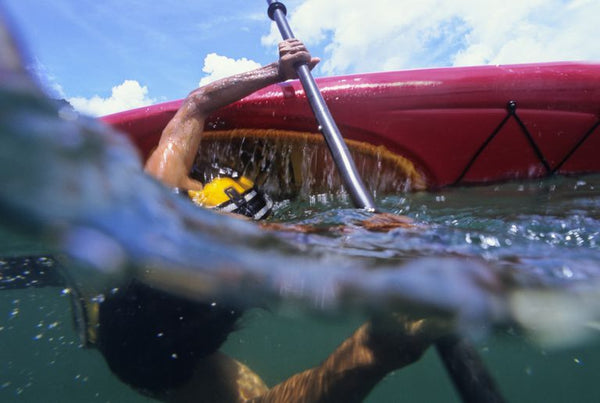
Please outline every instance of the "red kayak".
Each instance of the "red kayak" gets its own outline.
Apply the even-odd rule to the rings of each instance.
[[[402,178],[404,188],[435,188],[457,184],[477,184],[512,179],[535,178],[556,174],[572,174],[600,172],[600,159],[596,154],[600,149],[600,63],[547,63],[539,64],[429,69],[365,74],[316,79],[343,137],[347,140],[368,187],[374,188],[374,179],[394,165]],[[265,88],[214,114],[206,124],[207,133],[201,151],[216,153],[208,144],[220,141],[242,145],[257,139],[294,143],[301,148],[322,141],[317,125],[298,81],[291,81]],[[180,100],[105,116],[103,120],[127,134],[145,156],[158,142],[161,131],[180,105]],[[318,160],[327,158],[324,152],[315,156],[310,169],[320,171]],[[290,161],[300,159],[291,151]],[[276,153],[287,152],[280,147]]]

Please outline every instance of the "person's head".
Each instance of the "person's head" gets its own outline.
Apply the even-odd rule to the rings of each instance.
[[[214,301],[200,303],[169,294],[133,280],[128,286],[108,295],[99,307],[97,334],[97,346],[104,356],[110,368],[122,381],[147,394],[157,397],[175,387],[185,384],[191,377],[198,361],[216,351],[226,339],[228,334],[235,329],[235,323],[241,314],[239,310],[224,306]]]
[[[257,220],[265,219],[271,212],[273,204],[271,200],[265,193],[258,189],[254,182],[250,179],[229,168],[221,168],[213,167],[216,172],[215,177],[206,184],[202,190],[196,191],[188,191],[188,195],[193,202],[201,207],[210,208],[229,213],[237,214]]]

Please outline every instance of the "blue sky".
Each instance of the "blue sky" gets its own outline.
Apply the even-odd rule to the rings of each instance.
[[[187,0],[154,2],[146,0],[4,0],[4,5],[16,26],[29,55],[29,66],[55,95],[69,99],[80,111],[97,115],[183,97],[200,83],[275,60],[278,34],[266,15],[266,2],[262,0]],[[562,60],[600,60],[600,25],[597,20],[600,13],[600,0],[422,0],[418,2],[411,0],[289,0],[283,2],[288,6],[290,22],[295,32],[323,62],[314,72],[317,76],[441,66],[535,62]]]

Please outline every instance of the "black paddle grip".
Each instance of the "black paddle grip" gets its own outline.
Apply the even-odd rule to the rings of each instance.
[[[280,2],[276,1],[274,1],[269,3],[268,10],[268,15],[271,20],[275,20],[274,15],[276,10],[281,10],[285,16],[286,14],[287,16],[287,10],[284,4]]]

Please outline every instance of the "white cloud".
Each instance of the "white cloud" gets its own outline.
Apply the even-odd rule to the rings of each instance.
[[[252,70],[262,66],[258,63],[246,58],[234,59],[219,55],[215,53],[210,53],[205,57],[203,71],[209,75],[200,80],[199,85],[202,86],[219,79],[227,77],[236,74]]]
[[[597,21],[600,10],[600,0],[506,0],[502,1],[462,0],[423,0],[416,2],[409,0],[330,0],[326,2],[319,0],[306,0],[289,10],[288,17],[295,34],[310,47],[322,46],[324,51],[321,69],[327,74],[333,74],[452,65],[515,63],[566,60],[600,60],[600,25]],[[263,44],[273,46],[281,37],[273,24],[271,33],[263,39]]]
[[[125,80],[123,83],[112,88],[112,92],[109,97],[103,98],[97,95],[90,98],[78,97],[67,98],[69,102],[77,111],[94,116],[101,116],[126,110],[149,105],[156,101],[148,97],[148,87],[142,86],[136,80]]]

